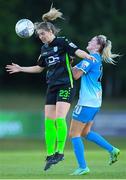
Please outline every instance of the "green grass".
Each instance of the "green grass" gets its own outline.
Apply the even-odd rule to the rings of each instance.
[[[92,179],[125,179],[126,176],[125,165],[126,160],[125,151],[123,144],[123,139],[119,141],[121,142],[120,144],[118,140],[111,142],[118,144],[120,149],[121,149],[121,153],[119,159],[120,160],[111,166],[108,165],[109,156],[107,152],[99,148],[91,143],[89,144],[86,143],[86,152],[85,154],[88,165],[91,171],[90,174],[79,176],[74,177],[69,175],[77,166],[76,160],[75,159],[74,154],[69,143],[67,144],[65,152],[65,160],[54,166],[49,170],[45,173],[43,170],[45,163],[45,158],[46,154],[45,152],[45,148],[40,141],[35,141],[31,140],[27,141],[18,141],[20,140],[14,141],[0,141],[0,179],[56,179]]]
[[[111,166],[108,165],[109,157],[107,153],[91,143],[85,143],[86,149],[86,159],[89,167],[91,171],[90,174],[83,176],[71,177],[69,174],[73,172],[77,165],[72,149],[69,143],[66,145],[65,156],[65,160],[57,165],[52,167],[49,171],[45,172],[43,170],[45,163],[45,157],[46,155],[45,148],[40,140],[8,140],[2,139],[4,140],[0,140],[0,179],[60,179],[118,179],[125,179],[126,175],[125,164],[126,164],[125,145],[126,139],[109,139],[112,143],[121,149],[121,153],[119,159],[120,160]],[[21,110],[30,111],[28,110],[35,111],[41,111],[44,107],[44,100],[45,96],[40,94],[42,93],[35,94],[31,92],[27,93],[17,91],[10,94],[11,93],[4,92],[0,93],[0,110],[14,110],[16,111]],[[126,110],[126,103],[125,99],[115,100],[109,99],[111,100],[103,100],[103,104],[102,109],[107,110]],[[76,102],[73,102],[71,109],[72,109]]]
[[[44,163],[44,157],[45,153],[40,151],[35,151],[30,150],[32,151],[22,151],[4,152],[0,153],[0,178],[4,178],[19,179],[23,178],[26,179],[32,178],[49,179],[68,179],[73,178],[75,177],[69,175],[76,167],[76,163],[72,152],[69,150],[66,151],[65,156],[66,160],[52,167],[49,171],[45,172],[43,171]],[[90,167],[91,171],[89,175],[85,175],[87,179],[93,178],[96,179],[100,178],[101,179],[110,179],[125,178],[126,176],[125,167],[124,167],[126,159],[125,154],[124,156],[124,151],[121,152],[121,156],[119,162],[118,162],[112,166],[107,165],[107,159],[108,157],[106,153],[102,151],[95,151],[91,150],[86,152],[87,162],[88,160],[88,166]],[[83,179],[84,177],[82,176],[78,176],[74,178]]]

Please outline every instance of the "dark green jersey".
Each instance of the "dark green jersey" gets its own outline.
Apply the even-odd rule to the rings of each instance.
[[[49,86],[71,84],[72,87],[73,82],[70,64],[70,56],[75,56],[75,52],[78,48],[77,46],[63,37],[57,37],[49,44],[44,44],[41,49],[41,53],[40,57],[38,61],[38,65],[42,67],[46,67],[47,69],[47,82]]]

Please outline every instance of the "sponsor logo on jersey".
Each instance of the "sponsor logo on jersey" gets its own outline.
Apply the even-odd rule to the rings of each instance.
[[[69,43],[69,47],[70,46],[74,48],[77,48],[77,46],[73,43],[71,43],[73,42]]]
[[[49,53],[47,52],[43,52],[42,55],[47,55]]]
[[[84,68],[88,67],[90,63],[86,61],[83,61],[82,65]]]
[[[57,57],[52,56],[48,57],[48,66],[55,65],[55,64],[60,62],[60,58],[58,57]]]

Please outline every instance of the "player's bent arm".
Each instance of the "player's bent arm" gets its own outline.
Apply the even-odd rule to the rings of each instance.
[[[84,58],[92,60],[95,60],[95,58],[89,55],[89,54],[82,50],[80,49],[78,49],[74,52],[76,53],[74,54],[80,58]]]
[[[73,76],[75,80],[79,79],[83,74],[84,72],[82,70],[78,69],[75,67],[73,67],[72,70]]]

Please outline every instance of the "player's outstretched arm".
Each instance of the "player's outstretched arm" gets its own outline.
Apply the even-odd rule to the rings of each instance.
[[[44,68],[37,65],[36,66],[24,67],[17,65],[19,64],[12,63],[11,65],[7,65],[6,67],[6,71],[10,73],[8,74],[18,73],[18,72],[33,73],[41,73],[44,69]]]
[[[80,49],[78,49],[78,51],[77,49],[75,53],[77,57],[78,56],[80,58],[84,58],[92,60],[96,60],[95,59],[94,57],[89,55],[89,54],[84,51]]]

